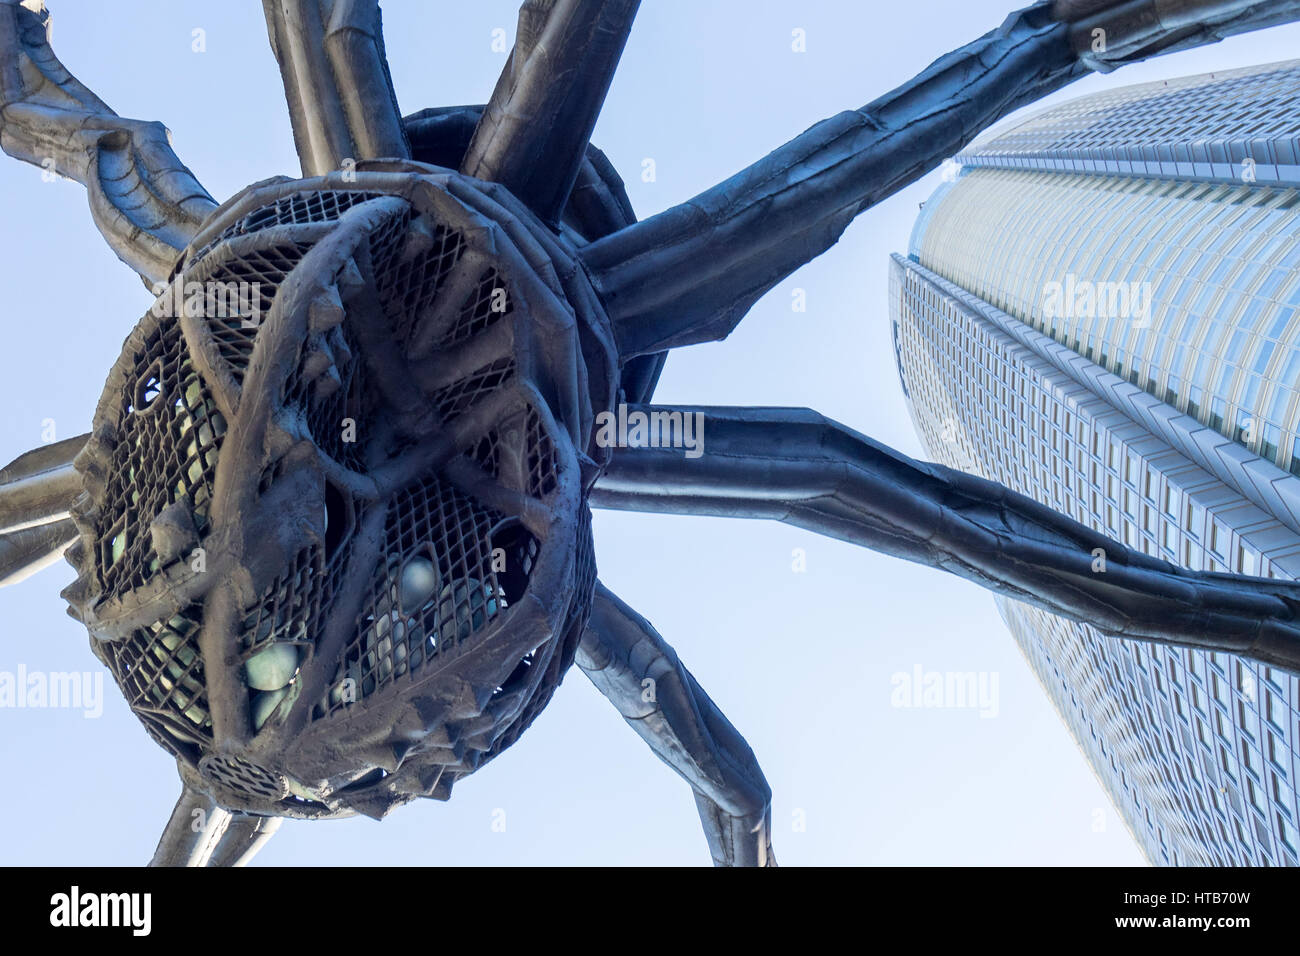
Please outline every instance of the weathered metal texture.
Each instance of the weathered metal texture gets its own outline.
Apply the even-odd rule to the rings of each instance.
[[[0,555],[0,586],[16,582],[57,560],[73,536],[70,521],[63,526],[63,536],[46,532],[22,536],[22,546],[9,533],[64,518],[81,487],[71,463],[89,435],[82,435],[28,451],[0,471]],[[573,245],[582,245],[636,222],[621,178],[601,151],[589,144],[559,229]],[[416,161],[456,169],[460,164],[484,108],[480,106],[429,108],[402,121]],[[619,373],[620,386],[630,401],[643,401],[650,397],[667,353],[632,359]]]
[[[66,546],[79,578],[64,592],[148,733],[177,758],[184,791],[153,860],[158,865],[241,865],[272,833],[276,818],[382,814],[417,796],[447,798],[454,782],[512,744],[546,703],[574,658],[658,754],[691,784],[717,864],[771,864],[769,792],[753,754],[650,624],[596,583],[588,506],[774,518],[960,574],[985,586],[1127,637],[1227,651],[1299,670],[1296,585],[1186,571],[1130,551],[1000,486],[906,458],[807,411],[702,409],[708,445],[698,461],[675,449],[611,448],[594,428],[599,412],[650,398],[666,349],[726,335],[761,293],[833,244],[852,218],[931,169],[996,119],[1086,73],[1300,17],[1300,0],[1043,0],[877,101],[824,122],[697,199],[638,224],[609,161],[586,143],[638,5],[632,0],[528,0],[521,12],[516,48],[489,104],[400,116],[386,65],[376,0],[263,0],[306,180],[269,179],[216,206],[170,151],[162,126],[121,119],[64,71],[48,48],[48,16],[41,0],[0,0],[0,146],[87,183],[96,222],[120,256],[168,291],[134,329],[108,379],[90,437],[31,452],[0,472],[0,585],[31,572]],[[256,287],[233,313],[222,290]],[[647,678],[659,683],[655,702],[638,694]]]
[[[25,453],[0,470],[0,539],[9,532],[37,526],[67,517],[70,502],[80,491],[80,482],[72,465],[72,459],[83,444],[86,436],[80,436],[36,448]]]
[[[231,815],[216,805],[210,796],[202,791],[185,785],[161,836],[150,865],[165,866],[199,867],[207,865],[213,851],[229,824]]]
[[[591,499],[597,508],[774,519],[959,575],[987,588],[1120,637],[1230,652],[1300,673],[1300,584],[1183,569],[1130,548],[999,484],[939,465],[918,462],[806,409],[714,408],[659,408],[647,406],[626,412],[669,416],[702,415],[696,430],[708,438],[700,458],[688,460],[679,447],[617,448]]]
[[[280,68],[295,141],[304,176],[319,176],[364,159],[410,157],[384,52],[381,18],[377,0],[262,0],[270,42]]]
[[[50,17],[43,0],[0,0],[0,147],[9,155],[78,181],[87,188],[93,220],[115,253],[150,283],[164,279],[190,237],[217,204],[172,151],[169,134],[160,123],[121,118],[62,66],[49,47]]]
[[[208,859],[205,865],[215,867],[242,867],[248,864],[279,829],[283,818],[240,813],[234,813]]]
[[[460,168],[465,174],[503,184],[545,222],[554,225],[566,206],[593,129],[639,6],[639,0],[526,0],[520,12],[516,44],[476,130]]]
[[[679,660],[674,650],[644,618],[598,583],[591,620],[578,650],[577,664],[660,758],[691,785],[715,864],[721,866],[776,866],[771,847],[771,792],[752,750]]]
[[[10,532],[0,536],[0,587],[16,584],[56,562],[75,539],[76,532],[70,517]]]
[[[162,834],[150,864],[156,867],[202,867],[207,866],[240,867],[246,865],[279,828],[283,818],[228,811],[218,806],[202,789],[183,781],[186,775],[182,772],[183,784],[182,793]]]
[[[1294,21],[1297,17],[1295,4],[1270,0],[1099,0],[1052,0],[1049,13],[1053,19],[1069,24],[1068,40],[1071,48],[1089,70],[1109,72],[1124,64],[1207,44],[1238,34]]]
[[[803,264],[830,248],[856,216],[937,167],[999,118],[1062,87],[1098,66],[1112,67],[1153,54],[1209,42],[1237,32],[1300,18],[1300,0],[1245,4],[1235,0],[1140,0],[1119,4],[1067,4],[1041,3],[1011,15],[1001,27],[941,58],[912,80],[861,108],[825,120],[736,175],[696,197],[582,249],[581,256],[612,319],[623,357],[725,338],[757,299]],[[1107,53],[1081,53],[1080,43],[1095,28],[1108,29]],[[1079,21],[1055,19],[1056,14],[1090,13]]]
[[[584,160],[579,165],[567,206],[560,218],[557,231],[577,247],[611,234],[637,221],[623,181],[604,153],[588,143]],[[461,166],[485,107],[481,106],[429,108],[405,118],[404,123],[414,159],[455,170]],[[667,351],[628,358],[624,362],[619,376],[622,401],[643,402],[651,399],[667,357]]]
[[[573,658],[596,576],[584,496],[607,454],[591,442],[593,415],[613,403],[614,357],[606,322],[581,270],[529,212],[497,187],[416,163],[361,163],[356,174],[262,184],[229,201],[198,235],[172,282],[176,297],[192,283],[219,288],[236,276],[259,283],[252,297],[267,313],[254,323],[208,299],[175,313],[171,295],[138,324],[111,374],[87,443],[75,461],[88,491],[72,510],[82,536],[71,554],[80,576],[65,593],[91,631],[96,648],[150,732],[192,772],[190,783],[228,810],[287,816],[381,815],[416,796],[447,797],[453,782],[508,746],[549,696]],[[260,673],[279,657],[282,672],[268,685]]]
[[[623,181],[604,153],[592,144],[586,142],[565,209],[553,229],[578,247],[627,227],[636,221]],[[429,108],[405,117],[403,121],[414,160],[454,170],[461,166],[486,108],[483,104],[462,106]]]
[[[76,535],[69,515],[70,504],[81,491],[81,483],[71,461],[84,443],[85,435],[39,447],[23,454],[0,470],[0,587],[16,583],[56,561]]]

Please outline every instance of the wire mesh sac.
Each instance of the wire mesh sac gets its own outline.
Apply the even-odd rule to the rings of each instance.
[[[66,593],[127,699],[154,739],[179,758],[185,775],[230,809],[308,817],[362,812],[378,816],[416,796],[446,797],[454,781],[509,745],[536,715],[571,662],[596,578],[585,499],[591,473],[577,464],[589,441],[592,415],[611,403],[607,321],[571,301],[572,261],[542,270],[515,243],[540,226],[510,211],[508,224],[488,221],[446,173],[406,165],[357,173],[346,189],[333,177],[255,186],[220,210],[176,272],[166,306],[142,318],[109,377],[91,438],[77,463],[88,488],[73,512],[82,538],[70,553],[80,577]]]

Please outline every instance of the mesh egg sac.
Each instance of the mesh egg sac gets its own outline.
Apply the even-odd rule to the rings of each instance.
[[[87,487],[72,511],[81,534],[69,553],[79,576],[65,594],[136,715],[156,741],[177,758],[183,777],[231,810],[304,817],[383,813],[417,796],[447,797],[453,782],[511,744],[545,704],[573,658],[596,579],[586,495],[599,466],[591,419],[612,402],[613,362],[606,320],[564,251],[523,209],[507,206],[444,171],[403,163],[311,180],[274,180],[250,188],[219,209],[179,263],[170,286],[128,337],[98,406],[91,438],[76,462]],[[537,270],[538,248],[553,258],[553,269]]]

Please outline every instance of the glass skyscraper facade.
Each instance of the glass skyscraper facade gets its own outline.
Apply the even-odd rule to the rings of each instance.
[[[959,170],[924,205],[906,255],[891,260],[891,316],[899,371],[915,427],[933,459],[1005,484],[1133,547],[1191,568],[1300,579],[1300,61],[1132,87],[1079,99],[987,134],[958,156]],[[997,605],[1022,650],[1149,859],[1155,864],[1300,865],[1300,683],[1295,676],[1233,657],[1118,640],[1000,596]]]

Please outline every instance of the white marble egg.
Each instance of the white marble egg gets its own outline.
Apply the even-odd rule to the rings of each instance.
[[[416,557],[407,561],[402,570],[400,584],[400,607],[407,614],[413,614],[421,608],[437,590],[439,582],[437,570],[431,561],[423,557]]]
[[[267,721],[288,692],[288,687],[282,687],[276,690],[259,693],[253,696],[251,703],[251,717],[255,729],[260,729]]]
[[[285,687],[291,680],[298,666],[298,649],[294,645],[282,643],[272,643],[263,650],[249,658],[245,663],[245,675],[248,686],[257,690],[272,691]]]

